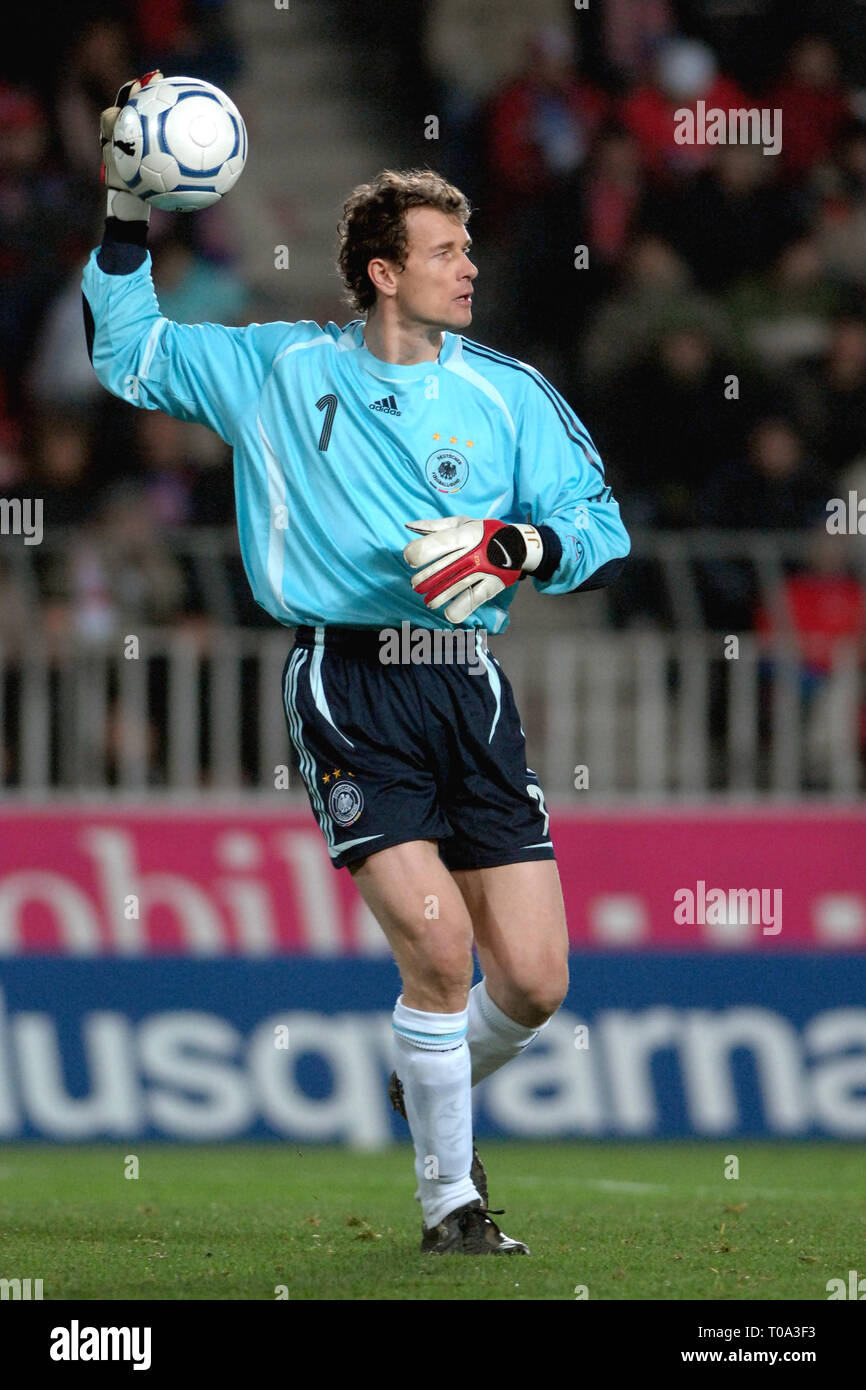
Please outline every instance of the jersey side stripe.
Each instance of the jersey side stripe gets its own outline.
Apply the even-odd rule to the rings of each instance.
[[[464,339],[463,344],[464,350],[488,360],[510,367],[528,376],[544,393],[551,402],[570,439],[584,448],[588,461],[604,479],[604,469],[598,454],[587,431],[574,416],[570,408],[553,386],[531,368],[511,358],[480,345],[476,345]]]
[[[160,338],[168,322],[165,317],[161,317],[153,325],[147,339],[138,374],[139,378],[144,380],[148,378],[154,355]]]
[[[267,581],[277,605],[289,615],[289,610],[283,597],[282,584],[284,570],[286,529],[277,527],[274,523],[278,508],[284,507],[288,516],[288,502],[285,476],[273,447],[264,429],[260,413],[256,413],[256,424],[265,460],[270,518],[266,564]]]
[[[529,366],[483,346],[464,342],[464,346],[471,352],[524,373],[541,389],[551,402],[572,442],[583,444],[590,462],[604,477],[603,465],[588,432],[575,415],[568,404],[549,382]]]
[[[469,347],[488,356],[492,360],[498,360],[501,364],[521,369],[531,375],[542,389],[547,388],[548,393],[552,393],[575,429],[584,434],[591,444],[591,438],[574,410],[565,399],[541,373],[530,365],[481,343],[463,338],[462,341]]]

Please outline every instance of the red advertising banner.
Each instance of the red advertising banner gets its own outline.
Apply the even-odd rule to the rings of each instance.
[[[321,956],[387,954],[386,944],[346,871],[334,872],[323,839],[306,811],[279,812],[242,803],[211,809],[200,804],[152,803],[140,806],[29,806],[8,804],[0,808],[0,956],[45,953],[79,956],[160,954],[265,956],[286,952]],[[743,809],[693,807],[672,810],[614,809],[552,813],[552,824],[573,945],[577,949],[853,950],[866,941],[866,812],[848,808]]]

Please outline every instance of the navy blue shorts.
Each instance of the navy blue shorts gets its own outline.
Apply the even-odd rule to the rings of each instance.
[[[546,808],[537,775],[527,767],[524,737],[510,684],[496,661],[472,635],[462,661],[459,648],[436,652],[433,630],[423,629],[402,632],[403,657],[426,640],[431,660],[404,660],[385,665],[380,630],[301,627],[283,671],[283,697],[289,732],[313,810],[336,868],[342,868],[386,848],[417,839],[437,840],[441,857],[449,869],[471,869],[554,858]]]

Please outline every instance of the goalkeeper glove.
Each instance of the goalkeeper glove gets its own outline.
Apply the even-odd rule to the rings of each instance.
[[[100,135],[103,161],[102,178],[107,190],[107,216],[126,222],[149,222],[150,208],[146,202],[130,191],[117,172],[114,160],[114,126],[123,106],[152,81],[161,79],[164,75],[158,70],[153,70],[139,79],[125,83],[118,92],[115,105],[103,110],[100,117]]]
[[[444,615],[451,623],[461,623],[477,608],[519,581],[522,574],[535,572],[544,557],[544,539],[533,526],[457,516],[407,523],[408,529],[418,532],[422,538],[408,543],[403,552],[406,563],[420,572],[412,577],[412,586],[432,609],[444,607]]]

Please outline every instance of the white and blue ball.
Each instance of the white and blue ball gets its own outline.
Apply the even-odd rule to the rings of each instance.
[[[247,151],[247,136],[244,122],[234,103],[217,87],[197,78],[171,77],[152,82],[121,109],[114,128],[113,149],[116,170],[130,191],[154,206],[167,211],[193,211],[219,202],[234,186],[244,168]]]

